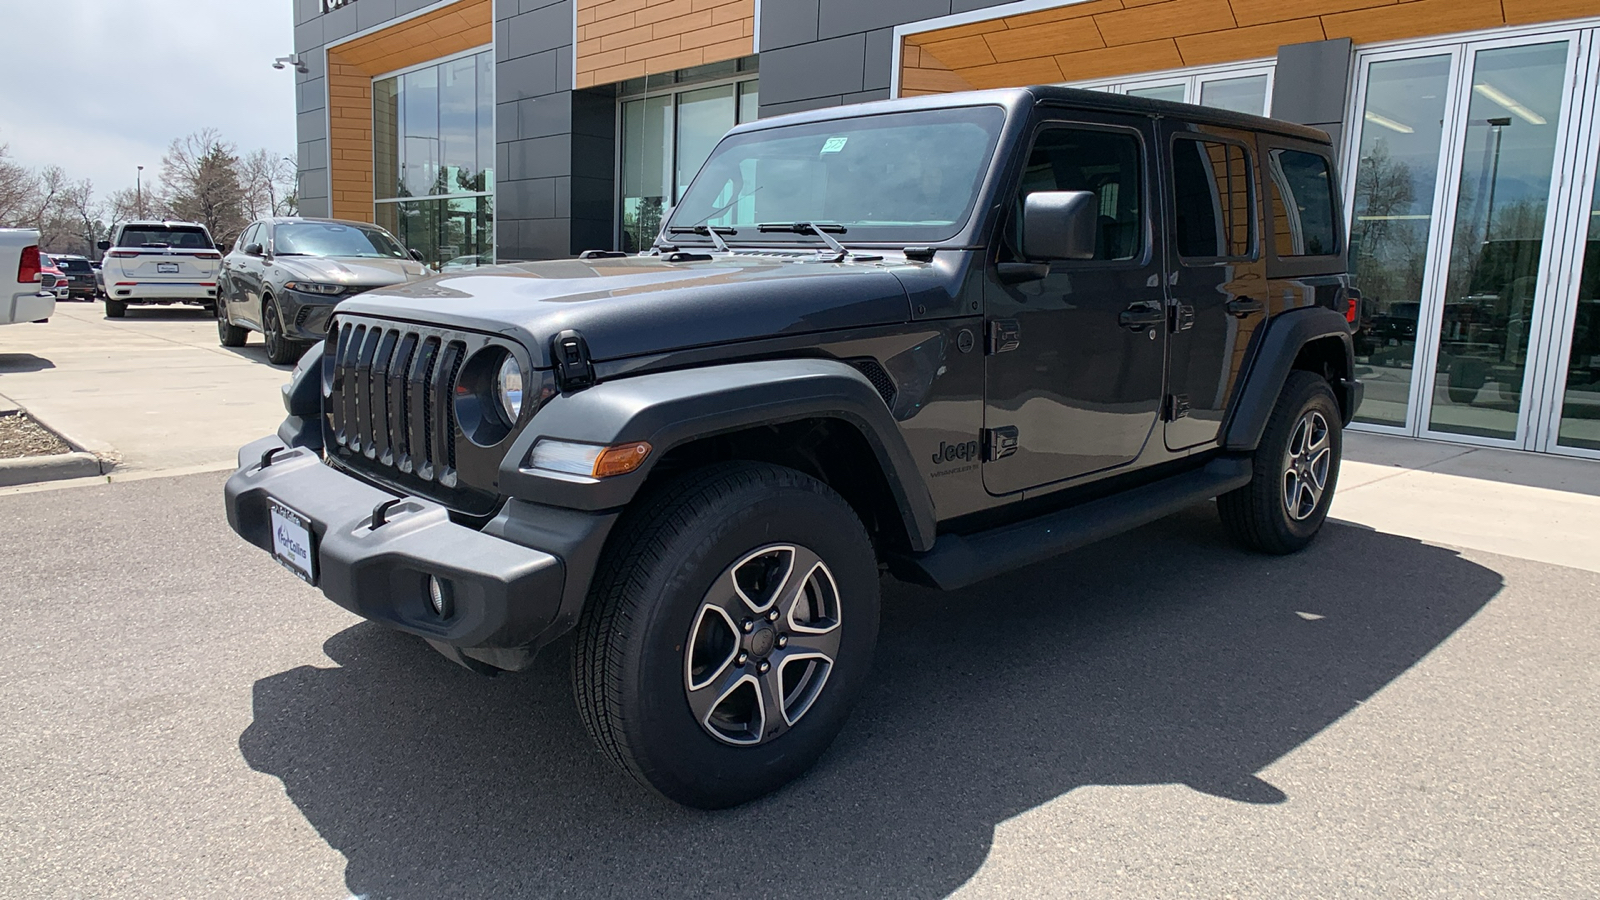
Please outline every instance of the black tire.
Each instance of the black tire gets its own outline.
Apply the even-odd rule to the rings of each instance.
[[[680,804],[706,809],[732,807],[776,790],[811,768],[840,731],[870,672],[879,619],[878,567],[869,537],[851,507],[825,484],[796,471],[766,464],[732,463],[689,472],[641,499],[618,526],[598,567],[572,652],[575,696],[583,722],[603,754],[642,784]],[[834,591],[833,618],[818,617],[835,643],[832,663],[815,685],[794,689],[788,697],[810,692],[790,719],[784,687],[774,690],[779,715],[763,715],[753,727],[729,738],[741,691],[757,709],[767,680],[798,670],[806,681],[822,670],[792,656],[818,638],[799,633],[792,617],[753,612],[751,626],[707,614],[714,599],[729,595],[713,589],[738,573],[767,564],[750,593],[758,597],[770,590],[773,611],[786,605],[776,598],[790,578],[779,576],[788,550],[788,570],[812,573],[799,586],[809,588],[819,570]],[[720,631],[728,632],[714,663],[697,669],[697,651]],[[697,672],[706,672],[706,694],[692,687]],[[714,701],[706,702],[732,680],[741,680]],[[733,738],[748,739],[753,729],[755,742],[735,746]],[[729,608],[746,609],[737,597],[728,600]],[[804,596],[828,595],[826,586]]]
[[[1455,360],[1449,365],[1447,394],[1452,402],[1463,405],[1470,405],[1476,400],[1479,392],[1489,380],[1490,372],[1488,364],[1479,358],[1463,357]]]
[[[233,324],[227,313],[225,302],[219,300],[214,304],[217,321],[219,341],[221,346],[233,348],[241,347],[245,345],[248,333],[247,329]]]
[[[105,299],[105,316],[108,318],[121,318],[125,317],[127,306],[126,302],[110,299]]]
[[[1342,454],[1342,433],[1339,407],[1327,380],[1311,372],[1293,371],[1285,383],[1253,459],[1253,476],[1250,484],[1216,498],[1218,511],[1226,531],[1237,544],[1247,549],[1274,554],[1286,554],[1300,550],[1310,543],[1322,526],[1335,491]],[[1300,459],[1321,453],[1297,453],[1303,424],[1311,429],[1306,442],[1314,447],[1315,422],[1319,419],[1323,424],[1328,455],[1325,468],[1321,468],[1322,488],[1315,491],[1317,466]],[[1291,510],[1290,493],[1295,496],[1295,508]]]
[[[263,298],[262,321],[267,357],[272,364],[291,364],[296,362],[304,349],[301,345],[284,335],[280,308],[273,297],[268,296]]]

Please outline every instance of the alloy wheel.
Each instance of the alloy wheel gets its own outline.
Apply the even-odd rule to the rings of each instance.
[[[832,572],[814,551],[795,544],[775,544],[754,550],[727,568],[713,583],[694,618],[685,647],[685,686],[688,703],[702,729],[721,742],[750,747],[778,737],[806,716],[821,692],[838,655],[841,635],[840,596]]]
[[[1318,509],[1326,490],[1333,453],[1328,422],[1321,412],[1311,409],[1303,415],[1292,431],[1286,454],[1283,476],[1283,502],[1290,517],[1296,521],[1304,521]]]
[[[281,355],[284,338],[282,332],[282,325],[275,302],[267,298],[263,303],[263,322],[264,340],[269,358],[276,359]]]

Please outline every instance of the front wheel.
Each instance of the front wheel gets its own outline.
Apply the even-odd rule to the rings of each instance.
[[[604,755],[643,784],[676,802],[699,808],[724,808],[748,801],[777,789],[811,768],[839,732],[869,673],[880,618],[877,564],[868,535],[850,506],[828,487],[801,472],[764,464],[736,463],[692,472],[661,488],[624,519],[602,559],[574,645],[574,692],[584,723]]]
[[[1217,507],[1225,528],[1235,542],[1248,549],[1284,555],[1304,548],[1314,538],[1324,522],[1334,494],[1342,453],[1342,435],[1340,410],[1327,380],[1311,372],[1293,371],[1285,383],[1253,459],[1252,482],[1217,498]]]
[[[290,364],[297,361],[300,348],[297,342],[290,339],[285,335],[280,309],[275,299],[269,296],[263,298],[262,318],[264,339],[268,360],[274,364]]]

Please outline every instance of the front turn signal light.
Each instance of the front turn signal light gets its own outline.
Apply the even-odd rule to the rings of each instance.
[[[627,474],[637,470],[647,459],[652,449],[648,442],[639,442],[610,446],[595,445],[541,438],[535,445],[529,457],[530,468],[596,478],[604,478]]]

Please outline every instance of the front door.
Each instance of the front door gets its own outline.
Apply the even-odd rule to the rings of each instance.
[[[1150,221],[1156,193],[1151,171],[1152,122],[1148,119],[1129,117],[1107,123],[1047,122],[1037,131],[985,291],[987,329],[984,483],[989,493],[999,495],[1125,466],[1139,456],[1157,420],[1162,393],[1166,337],[1161,255]],[[1051,262],[1043,279],[1018,272],[1022,198],[1034,191],[1090,191],[1098,197],[1097,249],[1093,260]]]

